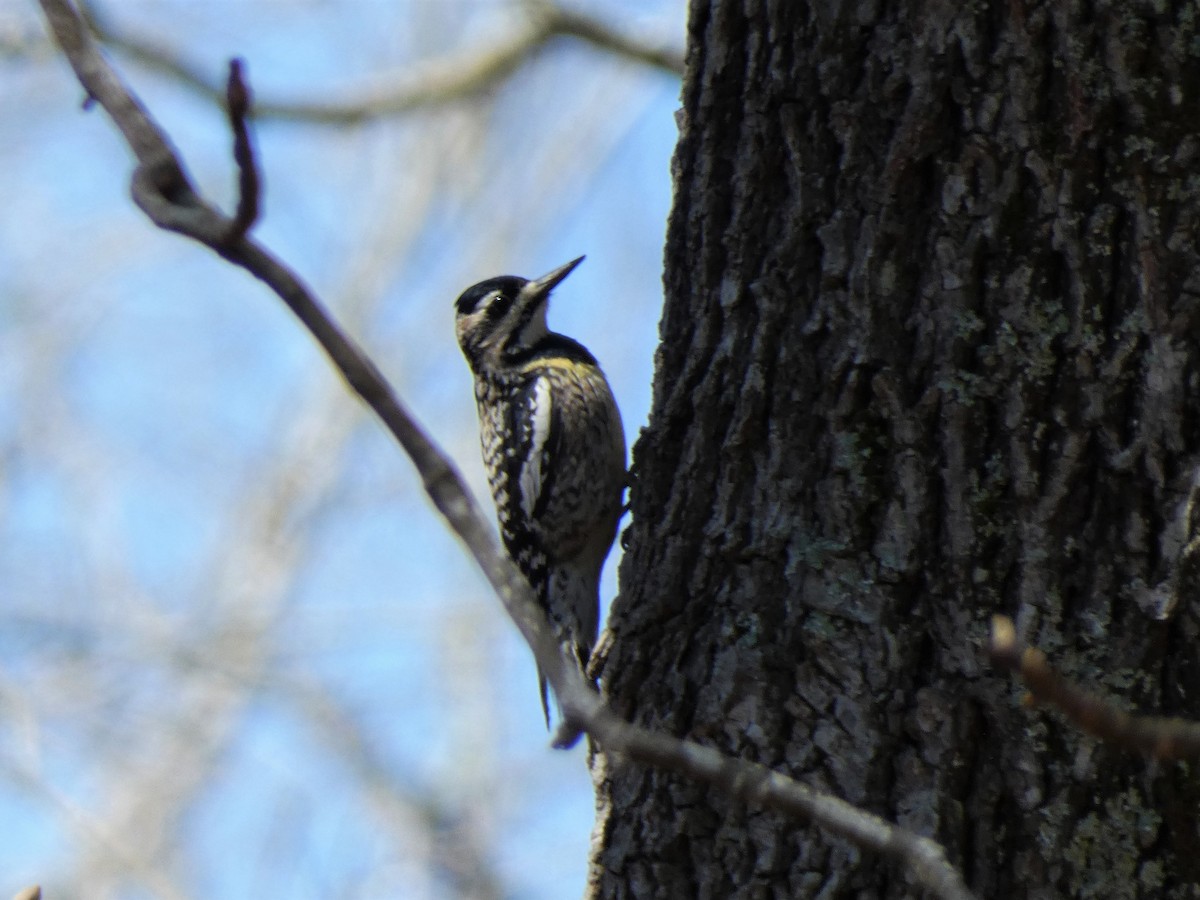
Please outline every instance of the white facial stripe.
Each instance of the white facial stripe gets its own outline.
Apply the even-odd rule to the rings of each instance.
[[[548,329],[546,311],[546,304],[542,302],[522,328],[518,344],[522,347],[532,347],[549,333]]]

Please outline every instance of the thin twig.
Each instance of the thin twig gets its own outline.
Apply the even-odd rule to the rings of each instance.
[[[541,17],[552,34],[572,37],[622,58],[629,59],[674,75],[683,76],[685,65],[683,55],[676,49],[646,43],[627,34],[615,30],[597,18],[548,2],[538,2],[531,5],[537,17]]]
[[[235,215],[225,238],[225,243],[232,244],[244,237],[257,219],[259,212],[260,179],[246,120],[251,108],[251,93],[243,78],[243,62],[239,59],[234,59],[230,63],[226,95],[227,101],[227,113],[234,136],[234,157],[239,173],[239,200]]]
[[[133,199],[157,225],[195,239],[269,285],[309,330],[353,390],[372,408],[411,458],[432,501],[474,557],[530,647],[560,701],[567,730],[559,740],[582,728],[606,751],[670,769],[727,790],[735,796],[814,821],[859,846],[900,861],[920,884],[944,900],[971,899],[959,873],[948,863],[940,846],[764,767],[722,755],[711,748],[646,731],[616,717],[561,654],[545,618],[528,587],[500,547],[457,471],[414,421],[373,363],[349,336],[343,332],[295,274],[247,235],[228,241],[231,220],[196,195],[166,138],[100,56],[81,19],[66,0],[40,0],[56,39],[87,92],[114,119],[139,160],[133,176]]]
[[[992,621],[990,656],[996,664],[1017,674],[1029,690],[1033,701],[1056,707],[1083,731],[1110,743],[1160,759],[1178,759],[1200,755],[1200,723],[1177,718],[1134,716],[1065,679],[1051,668],[1044,653],[1037,649],[1020,647],[1012,619],[996,615]]]
[[[680,52],[643,44],[584,14],[563,10],[552,4],[539,4],[529,23],[504,39],[413,67],[385,85],[361,91],[357,96],[319,101],[259,100],[254,108],[257,119],[274,119],[332,125],[360,124],[370,120],[391,117],[420,108],[450,103],[492,89],[515,72],[554,37],[575,38],[597,48],[677,76],[683,73],[683,59]],[[83,5],[84,16],[90,30],[101,42],[145,67],[167,74],[217,104],[223,103],[225,87],[201,68],[151,41],[120,32],[90,4]]]

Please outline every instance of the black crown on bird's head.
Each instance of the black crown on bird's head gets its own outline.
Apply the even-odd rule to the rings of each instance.
[[[457,315],[466,315],[474,312],[482,300],[492,294],[498,294],[500,298],[505,298],[510,306],[525,285],[529,283],[529,279],[517,276],[507,275],[492,278],[482,281],[468,288],[460,295],[455,304]]]

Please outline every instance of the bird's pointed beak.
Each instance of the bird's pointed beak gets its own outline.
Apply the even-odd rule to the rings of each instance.
[[[530,282],[526,289],[536,296],[543,297],[547,296],[553,288],[560,283],[584,260],[585,256],[581,256]]]

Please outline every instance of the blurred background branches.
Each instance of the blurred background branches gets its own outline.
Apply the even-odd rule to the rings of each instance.
[[[0,10],[0,148],[9,213],[0,224],[0,787],[7,842],[0,852],[1,896],[40,881],[50,896],[253,896],[559,897],[581,891],[591,816],[590,788],[581,756],[547,751],[530,659],[478,577],[428,508],[406,464],[258,284],[144,222],[121,185],[127,155],[102,120],[79,112],[79,93],[30,8]],[[261,111],[256,137],[267,188],[262,237],[292,259],[371,351],[482,492],[470,381],[453,339],[449,304],[464,286],[492,274],[538,272],[585,251],[590,259],[556,300],[553,323],[586,340],[607,368],[632,435],[647,409],[677,80],[660,64],[582,40],[541,40],[490,79],[427,108],[396,103],[400,92],[459,76],[547,23],[539,4],[302,2],[207,5],[150,0],[89,8],[115,54],[131,41],[198,74],[198,82],[133,55],[132,82],[162,116],[205,193],[233,201],[224,113],[195,87],[218,80],[230,56],[244,56],[259,97],[281,110],[358,108],[358,114],[315,118],[334,127],[315,132]],[[615,39],[659,48],[682,33],[682,4],[610,4],[588,7]],[[371,97],[391,97],[381,117],[361,112]]]

